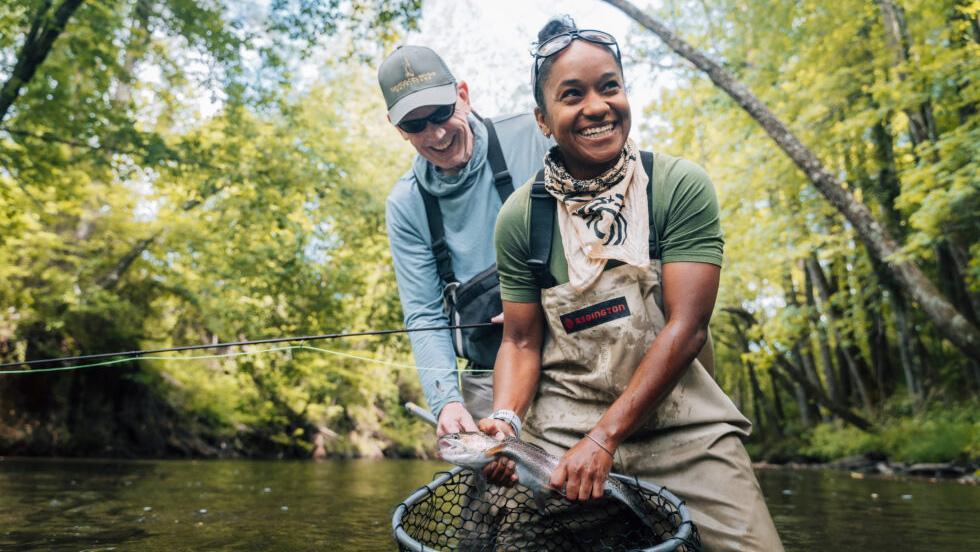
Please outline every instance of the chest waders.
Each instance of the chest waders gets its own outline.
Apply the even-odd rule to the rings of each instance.
[[[441,211],[437,198],[419,186],[424,205],[428,227],[432,238],[431,248],[436,261],[437,271],[443,286],[443,310],[452,326],[485,323],[502,312],[498,275],[495,263],[465,282],[460,283],[454,272],[450,250],[445,235]],[[488,416],[492,409],[492,373],[487,370],[492,370],[502,338],[502,324],[488,327],[453,330],[451,337],[456,356],[467,360],[467,368],[461,376],[464,402],[476,420]],[[488,132],[487,158],[493,174],[494,184],[502,205],[513,191],[513,185],[494,125],[489,119],[481,119]]]
[[[525,438],[560,456],[588,433],[626,388],[639,362],[666,323],[662,295],[662,274],[657,227],[666,225],[650,224],[650,268],[642,269],[613,261],[590,289],[578,293],[568,284],[557,285],[548,270],[557,200],[544,189],[544,176],[540,170],[531,190],[531,225],[528,263],[541,287],[541,303],[547,326],[538,392],[525,421]],[[616,450],[613,471],[630,474],[666,487],[687,502],[707,550],[739,550],[780,551],[782,547],[740,438],[748,435],[751,425],[698,360],[694,360],[665,399]],[[648,194],[651,203],[663,186],[665,156],[641,151],[641,159],[650,179]]]

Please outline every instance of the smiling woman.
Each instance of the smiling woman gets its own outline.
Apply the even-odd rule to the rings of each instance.
[[[579,179],[593,178],[615,164],[629,135],[631,124],[629,101],[625,93],[623,72],[618,48],[611,50],[610,45],[616,46],[615,40],[609,35],[600,31],[572,31],[559,34],[543,42],[538,46],[535,56],[534,87],[537,106],[536,117],[540,128],[546,136],[555,135],[557,141],[564,144],[562,148],[566,167],[573,176]],[[554,72],[563,76],[560,82],[552,83],[550,77]]]
[[[716,198],[709,178],[698,165],[659,153],[640,152],[630,137],[631,113],[615,38],[601,31],[579,31],[568,18],[550,21],[541,32],[535,54],[535,114],[540,131],[556,140],[534,182],[514,192],[499,214],[495,236],[504,312],[504,336],[495,367],[494,410],[510,410],[523,417],[524,437],[561,458],[551,477],[550,486],[564,489],[569,500],[598,499],[611,468],[666,486],[688,503],[707,550],[782,550],[781,545],[740,438],[748,435],[750,425],[710,375],[711,351],[707,330],[718,286],[723,245]],[[479,428],[489,434],[514,434],[509,424],[485,418]],[[489,465],[487,475],[502,483],[507,481],[504,465]]]

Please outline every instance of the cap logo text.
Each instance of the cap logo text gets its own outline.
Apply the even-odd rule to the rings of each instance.
[[[426,82],[432,80],[437,74],[433,71],[406,78],[390,88],[391,92],[397,93],[408,87]]]

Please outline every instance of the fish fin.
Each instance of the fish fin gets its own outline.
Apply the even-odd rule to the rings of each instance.
[[[505,442],[500,444],[496,445],[489,448],[484,451],[485,456],[490,457],[494,456],[502,452],[505,448]]]
[[[617,480],[614,484],[612,478],[608,478],[604,486],[604,494],[613,498],[619,501],[630,509],[636,517],[646,526],[653,530],[657,530],[646,512],[643,496],[633,487],[622,483]]]
[[[532,491],[532,495],[537,506],[539,511],[544,512],[546,507],[546,501],[547,493],[540,491]]]
[[[478,470],[473,472],[477,491],[481,496],[486,494],[488,487],[488,483],[482,472]]]

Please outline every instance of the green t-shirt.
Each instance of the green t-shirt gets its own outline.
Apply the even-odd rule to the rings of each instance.
[[[689,161],[657,153],[654,160],[654,172],[653,215],[659,240],[662,263],[686,261],[709,263],[722,266],[724,240],[719,221],[719,208],[713,186],[706,172],[698,165]],[[530,211],[531,180],[513,192],[499,212],[495,232],[495,245],[502,300],[506,301],[532,303],[540,301],[540,290],[533,274],[526,262],[529,255]],[[568,271],[556,215],[554,223],[549,269],[558,284],[568,283]]]

